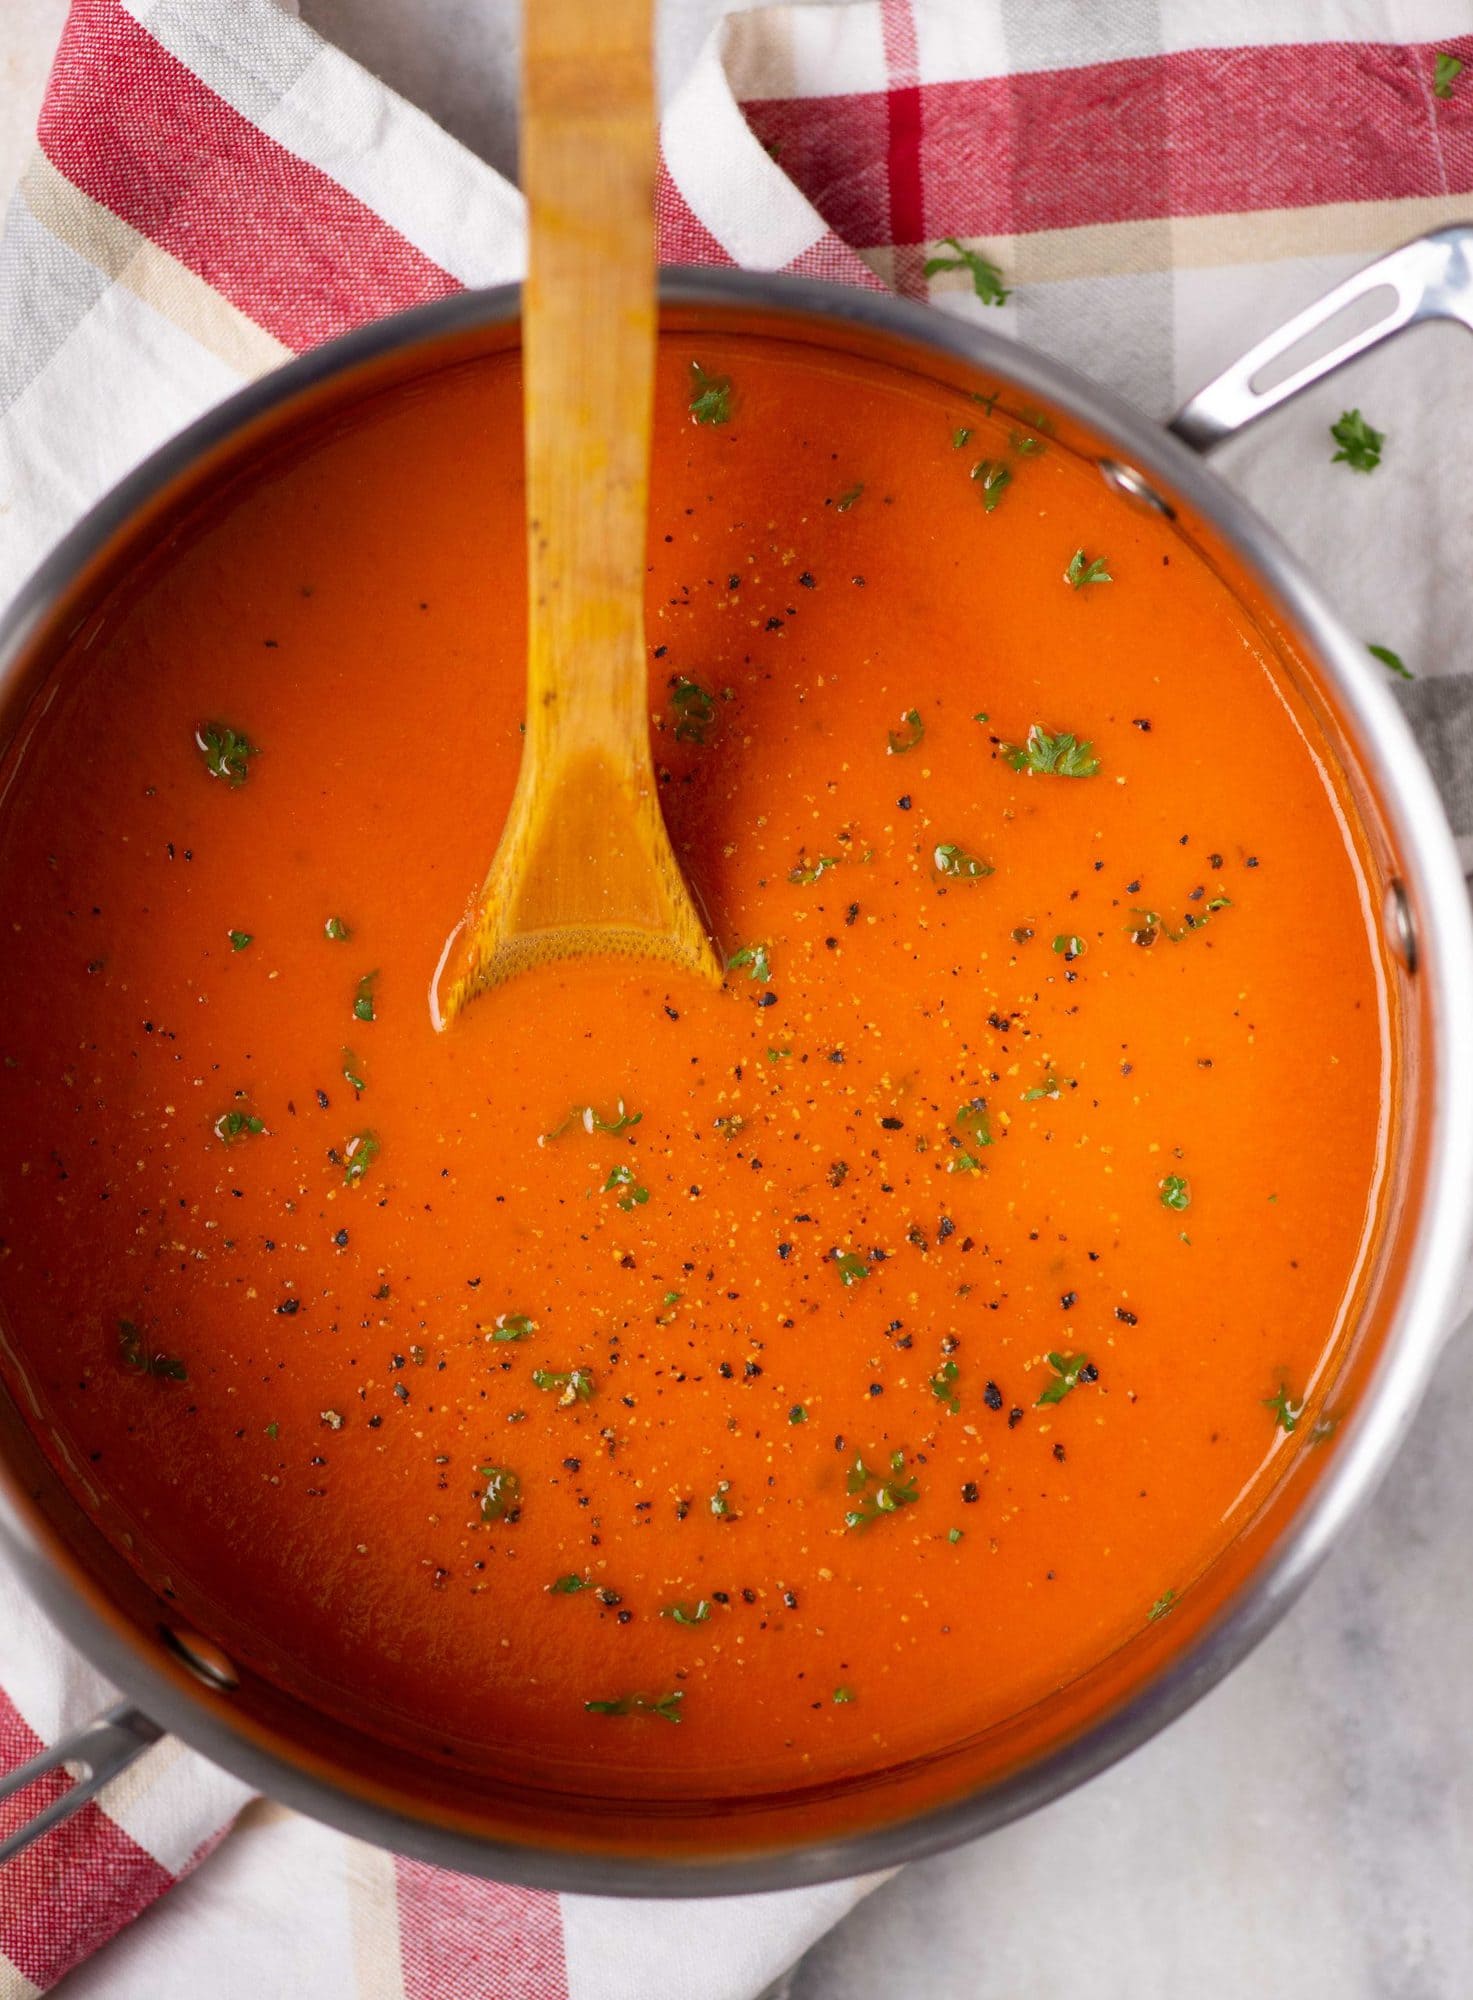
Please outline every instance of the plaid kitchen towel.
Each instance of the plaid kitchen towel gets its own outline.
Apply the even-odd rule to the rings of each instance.
[[[849,6],[784,6],[727,18],[666,111],[659,202],[663,259],[787,270],[926,297],[1066,358],[1162,416],[1255,338],[1350,270],[1419,230],[1473,214],[1473,0],[1120,0],[869,0]],[[520,273],[523,243],[519,196],[443,132],[270,0],[74,0],[27,167],[0,246],[0,602],[84,508],[155,445],[253,375],[375,314]],[[254,2000],[296,1992],[331,2000],[751,2000],[864,1892],[864,1883],[711,1905],[610,1904],[484,1884],[380,1853],[266,1803],[168,1740],[82,1813],[0,1874],[0,2000],[29,1996],[71,1973],[67,1993],[97,2000]],[[1473,348],[1429,332],[1303,399],[1228,454],[1227,470],[1326,583],[1355,630],[1400,654],[1416,677],[1398,685],[1473,862],[1473,663],[1464,658],[1473,457],[1453,447],[1446,412],[1473,380]],[[110,1698],[0,1568],[0,1768],[11,1768]],[[1329,419],[1357,401],[1389,441],[1374,481],[1330,465]],[[980,252],[1004,273],[1005,301],[980,296],[961,250]]]

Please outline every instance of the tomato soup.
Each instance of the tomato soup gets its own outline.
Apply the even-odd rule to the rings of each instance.
[[[665,336],[657,395],[647,608],[652,748],[671,836],[728,966],[721,991],[656,968],[597,961],[541,969],[483,997],[445,1033],[431,1019],[436,964],[495,847],[519,759],[524,637],[519,378],[514,356],[446,369],[269,458],[150,555],[64,658],[4,774],[0,827],[0,1308],[56,1453],[148,1580],[247,1662],[383,1734],[545,1780],[656,1798],[788,1789],[920,1755],[1032,1709],[1174,1611],[1297,1453],[1334,1423],[1324,1399],[1377,1204],[1390,1053],[1381,961],[1333,768],[1246,613],[1169,522],[1118,497],[1034,415],[774,339]]]

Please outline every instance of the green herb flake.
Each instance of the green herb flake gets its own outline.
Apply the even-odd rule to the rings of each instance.
[[[917,747],[925,736],[925,725],[918,711],[912,707],[903,713],[901,730],[887,731],[888,755],[905,754]]]
[[[1054,1378],[1044,1389],[1036,1400],[1036,1406],[1054,1405],[1059,1403],[1082,1381],[1086,1382],[1094,1380],[1097,1372],[1085,1353],[1062,1353],[1051,1351],[1046,1356],[1047,1363],[1054,1371]]]
[[[1304,1401],[1294,1402],[1289,1393],[1286,1382],[1281,1382],[1277,1395],[1263,1400],[1263,1406],[1274,1413],[1276,1426],[1286,1434],[1292,1434],[1296,1429],[1305,1409]]]
[[[259,748],[241,733],[225,723],[214,721],[198,726],[194,739],[209,775],[225,780],[233,788],[244,784],[249,774],[249,760],[259,754]]]
[[[1345,462],[1352,470],[1370,473],[1379,465],[1386,435],[1378,432],[1366,422],[1358,408],[1345,412],[1330,428],[1331,435],[1338,447],[1330,463]]]
[[[808,1419],[808,1412],[804,1404],[795,1404],[789,1409],[788,1418],[789,1426],[798,1426],[806,1423]]]
[[[953,1526],[948,1530],[947,1537],[948,1543],[954,1545],[958,1543],[963,1539],[964,1531],[957,1527]]]
[[[833,1260],[842,1285],[847,1289],[864,1282],[870,1274],[870,1266],[862,1257],[853,1252],[842,1252],[834,1251]]]
[[[965,248],[955,236],[941,239],[941,246],[955,254],[949,255],[936,254],[925,260],[922,274],[928,278],[940,273],[964,270],[969,273],[974,294],[984,305],[1001,307],[1012,294],[1003,284],[1001,270],[978,252]]]
[[[1454,84],[1465,66],[1460,59],[1448,52],[1439,51],[1435,54],[1432,84],[1432,90],[1435,97],[1442,100],[1451,99]]]
[[[1051,1065],[1047,1065],[1041,1082],[1025,1091],[1022,1098],[1024,1103],[1057,1099],[1061,1096],[1061,1083]]]
[[[666,1694],[654,1697],[638,1694],[630,1694],[611,1699],[584,1701],[585,1712],[610,1716],[645,1715],[658,1718],[677,1725],[681,1720],[680,1706],[684,1698],[684,1690],[677,1689]]]
[[[703,1598],[692,1604],[678,1602],[661,1609],[660,1615],[681,1626],[694,1626],[706,1623],[712,1613],[710,1603]]]
[[[503,1343],[520,1342],[527,1339],[538,1330],[538,1323],[524,1313],[498,1314],[491,1331],[492,1342]]]
[[[356,1058],[350,1049],[344,1048],[342,1052],[342,1074],[345,1080],[354,1091],[361,1094],[367,1088],[366,1082],[362,1076]]]
[[[544,1588],[551,1594],[569,1595],[580,1593],[594,1587],[592,1579],[576,1573],[571,1573],[560,1576]]]
[[[765,1051],[765,1060],[770,1065],[775,1065],[792,1057],[792,1050],[790,1046],[774,1047],[769,1046]]]
[[[985,511],[989,513],[996,510],[1013,478],[1012,470],[1003,461],[983,459],[977,462],[971,469],[970,478],[977,483]]]
[[[358,983],[352,1009],[353,1017],[361,1022],[372,1023],[376,1020],[374,986],[379,975],[376,969],[362,976]]]
[[[716,718],[716,701],[711,692],[697,682],[683,675],[676,675],[670,681],[671,703],[675,713],[675,740],[702,746],[706,743],[706,732]]]
[[[255,1136],[265,1132],[264,1121],[257,1115],[237,1109],[233,1109],[223,1113],[214,1121],[213,1130],[222,1143],[229,1144],[242,1136]]]
[[[481,1518],[488,1523],[513,1518],[519,1509],[521,1498],[521,1484],[519,1476],[514,1470],[503,1466],[483,1465],[478,1468],[478,1474],[486,1483],[480,1502]]]
[[[862,1530],[918,1500],[919,1494],[913,1473],[906,1477],[904,1452],[896,1451],[890,1455],[890,1477],[886,1479],[865,1464],[862,1456],[856,1456],[846,1480],[846,1491],[859,1502],[844,1513],[844,1526],[847,1531]]]
[[[327,939],[333,941],[348,941],[352,934],[350,929],[337,915],[331,915],[325,921],[324,932]]]
[[[618,1207],[626,1213],[649,1202],[649,1189],[637,1183],[633,1168],[622,1164],[612,1167],[600,1192],[607,1193],[618,1190]]]
[[[674,1323],[677,1316],[677,1309],[684,1295],[676,1290],[669,1290],[664,1294],[662,1305],[664,1309],[655,1315],[655,1323],[660,1326],[667,1326]]]
[[[578,1367],[565,1371],[533,1370],[531,1380],[539,1392],[556,1394],[556,1407],[567,1408],[592,1399],[597,1385],[591,1371]]]
[[[954,1386],[959,1374],[958,1364],[949,1358],[934,1375],[929,1378],[929,1386],[933,1395],[954,1415],[960,1412],[960,1401]]]
[[[616,1136],[642,1122],[643,1112],[627,1112],[624,1101],[619,1099],[614,1117],[606,1118],[592,1105],[575,1105],[552,1131],[539,1135],[539,1144],[544,1146],[557,1140],[576,1125],[589,1135],[599,1134]]]
[[[1054,937],[1052,947],[1053,951],[1071,961],[1079,958],[1086,954],[1087,948],[1086,941],[1077,934],[1059,934]]]
[[[1002,744],[1001,751],[1005,762],[1015,771],[1069,778],[1091,778],[1099,773],[1100,763],[1091,743],[1066,732],[1051,735],[1038,723],[1031,725],[1024,745]]]
[[[846,513],[852,509],[863,495],[865,488],[864,483],[856,483],[844,491],[835,502],[836,513]]]
[[[764,942],[742,948],[726,960],[726,970],[731,971],[746,970],[749,979],[765,982],[770,982],[772,975],[768,947]]]
[[[734,1520],[736,1516],[729,1502],[730,1480],[720,1479],[708,1502],[709,1512],[714,1518],[724,1520]]]
[[[1400,677],[1410,680],[1416,678],[1395,651],[1382,645],[1368,642],[1367,649],[1371,656],[1375,658]]]
[[[270,1439],[274,1440],[278,1439],[279,1435],[280,1426],[278,1422],[273,1422],[268,1424],[264,1428],[264,1434]]]
[[[230,930],[228,934],[233,952],[240,952],[248,949],[254,941],[253,934],[240,930]]]
[[[352,1188],[361,1184],[381,1150],[380,1141],[373,1130],[366,1130],[353,1135],[343,1148],[344,1183]]]
[[[1028,432],[1012,431],[1009,435],[1009,446],[1021,456],[1042,455],[1048,447],[1043,439]]]
[[[708,374],[696,360],[690,363],[691,377],[691,396],[687,407],[695,424],[717,426],[730,422],[732,383],[729,377]]]
[[[952,433],[952,449],[961,449],[969,442],[973,434],[972,429],[965,427],[957,427]]]
[[[1064,574],[1065,580],[1078,592],[1091,585],[1113,582],[1113,577],[1106,567],[1106,557],[1097,557],[1087,560],[1084,549],[1076,549]]]
[[[789,872],[788,881],[798,886],[810,886],[819,881],[827,870],[841,865],[841,857],[820,855],[811,863],[800,862]]]
[[[1168,1588],[1152,1605],[1147,1614],[1148,1622],[1155,1622],[1168,1614],[1174,1607],[1178,1600],[1177,1592],[1172,1588]]]
[[[831,1699],[834,1704],[843,1705],[852,1703],[855,1698],[854,1691],[846,1685],[840,1685],[834,1688]]]
[[[967,851],[955,842],[937,844],[933,850],[932,861],[935,871],[948,881],[973,882],[986,878],[994,872],[991,864]]]
[[[1173,1174],[1164,1177],[1158,1182],[1159,1198],[1162,1206],[1174,1212],[1183,1212],[1190,1207],[1192,1200],[1189,1180],[1185,1177]]]
[[[119,1319],[118,1355],[124,1368],[132,1373],[149,1375],[161,1380],[184,1381],[188,1379],[187,1368],[183,1360],[146,1347],[140,1328],[131,1320]]]

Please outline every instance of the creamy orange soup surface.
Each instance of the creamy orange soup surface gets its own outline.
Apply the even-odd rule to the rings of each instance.
[[[1021,1713],[1172,1612],[1296,1452],[1328,1427],[1322,1395],[1375,1210],[1389,1060],[1384,994],[1357,861],[1324,756],[1236,601],[1165,522],[1117,497],[1036,420],[864,363],[740,335],[665,338],[658,385],[647,607],[652,744],[669,828],[729,968],[719,992],[658,970],[589,961],[525,975],[437,1034],[428,1001],[437,961],[494,848],[519,759],[524,633],[518,368],[490,358],[382,397],[241,481],[150,558],[67,656],[4,778],[0,822],[0,1310],[59,1457],[152,1582],[254,1664],[386,1733],[534,1777],[653,1797],[780,1790],[910,1758]]]

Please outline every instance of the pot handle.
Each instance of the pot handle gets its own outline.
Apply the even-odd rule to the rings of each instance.
[[[1205,451],[1351,360],[1409,326],[1433,319],[1456,319],[1473,330],[1473,225],[1454,224],[1415,239],[1366,267],[1270,334],[1190,400],[1169,424],[1171,431],[1195,449]],[[1385,292],[1384,307],[1367,322],[1364,312],[1353,315],[1351,330],[1261,389],[1254,386],[1258,377],[1351,309]]]
[[[69,1788],[0,1840],[0,1865],[22,1851],[47,1831],[74,1814],[164,1735],[163,1730],[138,1710],[123,1702],[73,1731],[0,1779],[0,1805],[65,1764],[77,1768],[77,1776]]]

